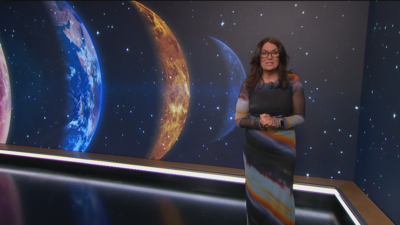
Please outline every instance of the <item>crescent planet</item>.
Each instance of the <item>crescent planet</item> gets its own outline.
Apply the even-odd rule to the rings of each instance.
[[[50,10],[55,28],[59,34],[59,42],[63,49],[67,49],[72,54],[65,54],[65,66],[70,70],[64,75],[68,81],[68,101],[70,102],[67,114],[68,122],[64,130],[65,132],[64,143],[61,149],[85,152],[93,137],[98,124],[101,110],[102,94],[102,81],[100,63],[92,40],[84,24],[71,6],[65,2],[44,1]]]
[[[4,143],[6,143],[9,131],[11,116],[11,92],[9,75],[6,60],[0,43],[0,143],[6,144]]]
[[[224,117],[222,119],[223,122],[218,131],[218,132],[211,142],[213,142],[227,135],[235,126],[234,117],[235,119],[236,107],[237,99],[239,95],[240,88],[246,78],[246,74],[243,65],[238,57],[231,48],[221,41],[213,37],[208,36],[213,40],[217,46],[223,57],[225,67],[228,72],[228,76],[226,76],[226,81],[227,87],[226,91],[229,93],[229,97],[227,103],[224,107],[226,108]]]
[[[160,125],[155,144],[150,153],[149,158],[152,159],[161,159],[172,147],[177,140],[185,123],[188,111],[190,96],[190,83],[188,70],[186,61],[181,48],[175,36],[165,22],[156,14],[151,10],[142,4],[135,1],[132,2],[147,23],[147,26],[153,35],[158,51],[160,62],[162,66],[163,94],[162,111],[160,121]]]

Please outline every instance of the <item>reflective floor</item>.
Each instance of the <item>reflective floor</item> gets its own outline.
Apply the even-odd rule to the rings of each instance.
[[[0,224],[13,225],[60,225],[64,224],[73,225],[117,225],[121,224],[154,225],[237,225],[246,225],[245,187],[243,183],[237,183],[188,177],[94,165],[11,155],[0,154]],[[296,220],[296,225],[321,225],[354,224],[335,196],[295,190]],[[196,165],[185,164],[185,170],[204,171]],[[154,160],[140,161],[139,165],[150,165]],[[180,168],[177,163],[168,163],[167,168]],[[61,152],[46,150],[51,154],[65,154]],[[210,172],[218,169],[202,168]],[[83,158],[90,157],[85,155],[78,155]],[[119,157],[113,160],[121,160]]]
[[[24,171],[2,167],[0,171],[0,182],[1,188],[0,199],[6,199],[0,203],[0,212],[4,209],[13,209],[12,212],[6,214],[7,221],[19,221],[24,223],[13,223],[16,224],[127,224],[245,224],[245,205],[244,200],[240,200],[173,190],[161,189],[156,186],[147,186],[143,184],[136,185],[96,180],[92,179],[88,180],[76,177],[45,173],[36,171]]]
[[[76,175],[34,168],[25,168],[0,164],[0,212],[1,224],[11,225],[16,224],[36,225],[41,224],[64,224],[73,225],[87,224],[96,225],[133,224],[154,225],[169,224],[173,225],[188,224],[192,225],[201,224],[216,224],[221,225],[246,224],[246,217],[245,200],[243,194],[214,194],[209,191],[200,191],[189,186],[181,187],[184,182],[173,186],[164,184],[168,181],[150,182],[141,179],[127,181],[104,177],[100,178],[90,177],[82,173]],[[305,192],[295,192],[296,210],[296,224],[353,224],[334,196],[327,196]],[[190,182],[198,187],[195,183]]]

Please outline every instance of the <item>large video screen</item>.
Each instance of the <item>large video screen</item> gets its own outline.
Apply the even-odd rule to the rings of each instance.
[[[243,168],[242,156],[244,139],[244,129],[235,127],[234,116],[239,89],[250,69],[250,60],[257,43],[266,36],[274,36],[281,40],[291,58],[289,65],[293,72],[299,76],[304,88],[306,99],[306,122],[296,128],[297,142],[297,157],[296,174],[348,180],[353,180],[354,172],[360,99],[368,12],[368,2],[225,1],[216,2],[188,1],[166,1],[122,2],[118,1],[16,2],[0,2],[1,143],[125,156],[238,168]]]

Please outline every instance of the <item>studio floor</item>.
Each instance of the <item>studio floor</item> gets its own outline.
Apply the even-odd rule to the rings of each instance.
[[[43,224],[105,224],[147,224],[161,225],[168,224],[174,225],[187,224],[193,225],[200,224],[230,224],[246,224],[245,188],[243,183],[207,179],[109,167],[80,164],[69,162],[11,155],[2,152],[0,158],[0,215],[4,223],[9,225],[18,224],[30,225]],[[325,179],[295,176],[295,183],[300,184],[313,185],[317,187],[345,187],[339,191],[352,215],[348,213],[336,195],[306,191],[298,189],[294,191],[296,207],[296,224],[312,225],[327,224],[331,225],[342,224],[391,224],[382,212],[373,208],[368,208],[358,206],[354,198],[361,193],[347,191],[353,187],[348,181],[337,181]],[[364,210],[373,211],[372,216],[381,222],[376,223],[368,217]],[[198,170],[198,165],[179,165],[174,167],[192,167]],[[209,167],[204,170],[212,170],[217,174],[222,171],[215,172],[218,168]],[[20,150],[12,151],[31,152],[37,149]],[[56,155],[61,152],[45,150]],[[240,170],[234,170],[233,173],[240,174]],[[358,197],[359,202],[363,199]]]

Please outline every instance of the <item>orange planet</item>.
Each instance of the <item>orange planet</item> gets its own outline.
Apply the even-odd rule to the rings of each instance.
[[[169,151],[176,141],[180,134],[186,120],[189,105],[190,95],[189,76],[186,62],[181,48],[176,38],[164,21],[150,9],[138,2],[134,1],[134,5],[147,23],[147,26],[153,35],[157,47],[160,61],[162,68],[163,94],[163,103],[159,131],[157,135],[156,142],[148,157],[151,159],[160,159]]]
[[[11,115],[11,96],[10,81],[6,62],[4,54],[0,43],[0,143],[6,143],[9,131]]]

